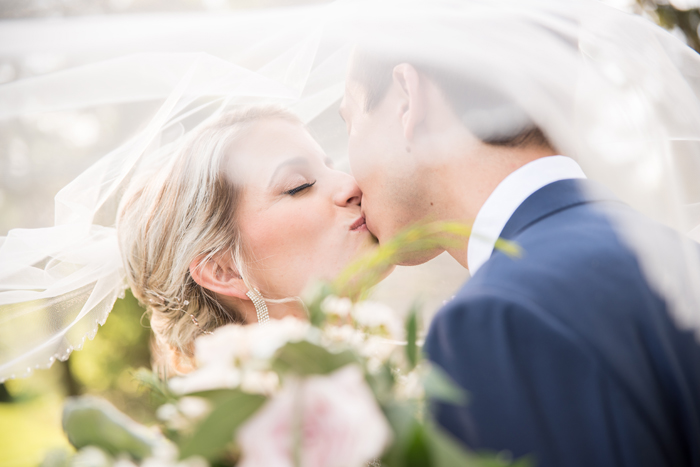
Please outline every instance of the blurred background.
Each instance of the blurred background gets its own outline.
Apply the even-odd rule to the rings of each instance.
[[[71,395],[94,394],[104,397],[138,421],[149,424],[155,421],[151,403],[133,378],[134,369],[150,366],[148,321],[135,299],[128,293],[118,303],[93,341],[86,341],[83,350],[74,352],[67,362],[57,362],[51,369],[36,371],[30,378],[10,381],[0,387],[0,467],[37,466],[50,448],[70,448],[61,431],[60,416],[63,398]],[[114,148],[139,129],[133,115],[153,112],[148,103],[132,103],[52,113],[14,119],[0,119],[0,236],[5,236],[10,229],[43,227],[53,225],[53,196],[93,162]],[[7,42],[23,36],[16,31],[49,28],[81,17],[132,18],[174,15],[185,21],[235,13],[239,11],[325,2],[305,0],[0,0],[0,85],[80,65],[74,57],[62,53],[59,46],[44,50],[27,36],[26,45]],[[423,300],[427,321],[432,313],[469,275],[450,258],[443,255],[434,260],[428,269],[400,268],[375,293],[375,299],[391,303],[399,311],[405,310],[413,299],[401,291],[408,283],[417,284],[426,294]],[[656,22],[699,52],[700,0],[605,0],[610,5]],[[90,37],[84,37],[85,51],[81,56],[83,61],[107,58],[131,49],[127,44],[116,48],[109,44],[89,47]],[[117,22],[115,43],[140,45],[134,31],[118,28],[127,22]],[[430,273],[431,268],[441,270],[440,277]]]

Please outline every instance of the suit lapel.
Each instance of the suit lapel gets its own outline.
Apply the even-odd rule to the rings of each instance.
[[[622,203],[610,190],[595,182],[583,179],[569,179],[555,182],[545,186],[534,193],[523,202],[514,213],[506,224],[500,236],[505,239],[511,239],[530,226],[553,214],[580,204],[609,201]]]

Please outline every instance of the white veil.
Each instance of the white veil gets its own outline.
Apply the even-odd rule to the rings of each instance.
[[[697,54],[666,32],[642,19],[584,0],[444,0],[429,2],[414,0],[346,1],[322,6],[221,15],[134,17],[47,22],[15,21],[0,28],[0,54],[21,54],[53,47],[63,50],[70,69],[0,85],[0,124],[60,110],[145,102],[153,112],[139,115],[138,131],[96,162],[55,196],[55,227],[12,230],[0,245],[0,380],[22,376],[66,357],[94,334],[126,287],[114,229],[118,200],[136,171],[156,170],[191,129],[226,109],[242,105],[279,103],[298,113],[333,158],[344,158],[345,127],[336,114],[351,46],[360,43],[386,56],[410,57],[496,88],[526,112],[564,154],[576,158],[589,176],[609,186],[619,197],[652,218],[700,240],[700,58]],[[691,248],[677,253],[660,247],[664,239],[625,231],[653,285],[673,303],[683,324],[700,329],[700,260]],[[509,122],[495,110],[478,114],[484,132],[497,131]],[[129,23],[135,32],[122,44],[110,38]],[[93,61],[99,49],[102,60]]]
[[[223,24],[233,30],[224,37],[233,44],[227,51],[250,68],[204,53],[141,53],[88,64],[49,75],[18,81],[0,87],[0,118],[9,119],[58,110],[137,101],[156,101],[155,115],[143,117],[143,129],[103,157],[60,191],[55,198],[55,227],[11,230],[0,246],[0,380],[29,375],[34,368],[48,368],[55,359],[66,360],[73,349],[80,349],[86,337],[93,338],[99,325],[103,324],[116,299],[123,294],[126,285],[114,227],[119,199],[135,170],[152,170],[166,159],[188,130],[230,106],[273,102],[286,104],[306,121],[311,120],[337,100],[342,91],[342,82],[347,52],[333,50],[321,58],[319,51],[319,40],[324,22],[318,11],[295,11],[235,16]],[[198,33],[205,34],[210,25],[206,20]],[[166,28],[160,32],[170,36],[175,30]],[[62,31],[59,26],[55,32],[59,38]],[[27,30],[18,27],[18,35]],[[234,44],[246,44],[237,50]]]

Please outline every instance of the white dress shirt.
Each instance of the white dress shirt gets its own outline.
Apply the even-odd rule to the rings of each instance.
[[[490,258],[496,242],[509,219],[521,204],[531,195],[543,187],[557,181],[568,179],[580,179],[586,177],[580,166],[573,159],[563,156],[548,156],[528,163],[510,174],[493,191],[479,211],[475,219],[472,229],[472,235],[468,243],[467,258],[468,268],[472,276]]]

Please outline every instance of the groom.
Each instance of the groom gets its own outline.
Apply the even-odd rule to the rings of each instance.
[[[589,180],[574,160],[557,154],[545,135],[513,105],[513,118],[497,127],[471,117],[468,96],[475,86],[408,63],[387,61],[357,52],[350,67],[340,111],[348,130],[351,168],[364,194],[362,204],[368,227],[383,242],[408,225],[425,220],[473,220],[473,236],[464,248],[447,250],[472,276],[452,301],[435,315],[424,346],[430,359],[445,370],[470,396],[466,408],[435,402],[433,415],[446,430],[474,449],[506,451],[516,457],[530,454],[539,466],[700,466],[700,348],[692,333],[678,328],[666,302],[649,286],[635,256],[610,223],[610,215],[643,229],[659,229]],[[481,117],[488,118],[488,101],[502,110],[505,100],[486,88],[478,90]],[[521,258],[513,258],[493,248],[498,236],[516,242],[524,250]],[[419,264],[441,253],[428,250],[409,259],[406,264]]]

